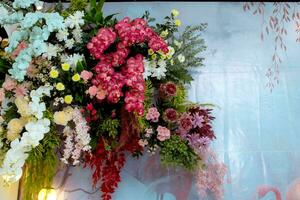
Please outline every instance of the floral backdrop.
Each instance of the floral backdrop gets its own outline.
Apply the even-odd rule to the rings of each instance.
[[[279,85],[271,92],[266,85],[269,79],[265,75],[267,69],[271,62],[274,45],[273,40],[267,37],[263,42],[260,38],[261,22],[259,16],[253,16],[249,13],[245,13],[242,8],[243,4],[235,3],[169,3],[125,3],[119,4],[109,3],[104,7],[109,14],[118,11],[124,15],[139,16],[145,8],[159,19],[163,19],[163,13],[174,8],[180,8],[180,18],[183,24],[198,24],[199,20],[209,24],[204,35],[205,40],[208,47],[205,58],[205,67],[200,72],[192,71],[195,80],[189,89],[189,99],[198,102],[211,102],[221,107],[214,110],[215,117],[214,128],[218,139],[214,145],[218,152],[219,157],[224,160],[229,169],[228,178],[229,183],[225,185],[225,200],[239,199],[244,200],[258,199],[257,190],[259,186],[266,185],[273,186],[280,191],[282,199],[286,199],[286,194],[294,189],[293,184],[300,176],[299,166],[300,162],[299,155],[299,144],[298,135],[300,131],[299,120],[300,110],[299,106],[300,94],[298,77],[300,72],[298,55],[300,50],[299,44],[295,42],[297,35],[293,25],[287,26],[288,34],[285,41],[288,49],[283,59]],[[143,182],[145,178],[137,166],[147,163],[143,159],[139,161],[130,160],[121,175],[129,181],[122,182],[114,197],[121,200],[142,199],[156,200],[162,197],[155,192],[155,186],[169,181],[167,176],[148,182]],[[67,183],[67,189],[72,190],[81,187],[87,190],[89,184],[83,181],[84,175],[70,177],[70,182]],[[94,197],[81,191],[70,194],[74,199],[78,194],[82,197]],[[163,195],[163,200],[174,200],[175,196],[169,192]],[[275,200],[275,193],[268,193],[262,200]],[[189,194],[189,200],[198,199],[195,191]],[[268,6],[266,12],[272,12],[272,7]],[[75,180],[82,180],[81,184],[74,184]],[[136,188],[142,192],[136,193]]]
[[[215,117],[214,128],[217,138],[214,147],[217,151],[219,157],[228,166],[227,181],[225,188],[225,199],[251,199],[256,198],[263,193],[264,187],[273,190],[276,194],[269,193],[262,199],[275,200],[275,194],[280,195],[284,200],[286,195],[291,199],[297,199],[297,179],[300,175],[299,168],[299,141],[297,135],[300,129],[299,125],[299,103],[300,95],[298,87],[299,62],[298,58],[299,46],[295,41],[296,35],[292,26],[287,28],[289,35],[286,42],[290,50],[284,56],[280,78],[282,82],[271,92],[264,86],[267,81],[265,74],[266,70],[272,56],[273,41],[269,40],[261,42],[259,38],[260,18],[251,17],[243,11],[241,4],[233,3],[127,3],[121,4],[107,3],[104,8],[106,14],[121,12],[120,16],[127,16],[138,17],[146,10],[161,21],[164,15],[174,8],[180,8],[180,19],[184,25],[198,25],[200,20],[209,24],[204,36],[208,47],[205,57],[205,67],[201,71],[193,70],[192,73],[195,80],[189,88],[189,99],[198,102],[209,102],[218,106],[213,112]],[[121,174],[124,181],[120,184],[113,197],[115,199],[165,199],[199,199],[196,188],[181,178],[187,175],[178,173],[176,178],[171,170],[165,172],[159,168],[155,168],[155,157],[150,159],[146,156],[139,160],[129,159]],[[99,195],[97,189],[93,191],[90,184],[90,173],[87,169],[73,168],[68,172],[72,173],[64,187],[64,196],[68,199],[97,199]],[[186,197],[179,196],[174,192],[174,188],[180,188],[186,191]],[[61,178],[65,173],[63,171],[58,173],[55,183],[58,187],[61,183]],[[175,181],[179,183],[179,186],[169,184]],[[161,176],[156,177],[159,171]],[[207,199],[214,199],[208,196]],[[95,193],[91,194],[85,192]]]

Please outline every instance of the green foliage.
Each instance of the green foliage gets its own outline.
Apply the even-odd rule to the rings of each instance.
[[[154,88],[150,80],[146,80],[145,83],[145,97],[144,106],[145,110],[146,110],[151,107],[151,106],[153,102]]]
[[[177,38],[174,36],[171,37],[171,44],[169,44],[175,48],[175,53],[173,57],[174,64],[172,65],[168,64],[168,70],[166,74],[166,80],[170,80],[176,83],[190,83],[193,79],[188,70],[192,67],[198,67],[203,66],[203,62],[204,58],[200,54],[206,50],[204,39],[202,37],[202,33],[206,28],[207,24],[202,24],[197,26],[187,26],[182,34]],[[180,54],[184,56],[186,61],[180,63],[177,58]],[[182,43],[181,46],[177,46],[174,42],[174,39]]]
[[[53,179],[56,173],[58,161],[58,156],[57,158],[56,150],[60,143],[60,138],[58,134],[52,129],[51,132],[47,133],[41,143],[34,149],[30,153],[25,165],[24,176],[23,175],[24,180],[23,195],[23,200],[33,200],[37,199],[37,195],[42,188],[51,187]]]
[[[69,15],[70,15],[77,11],[83,11],[86,7],[88,5],[88,1],[90,0],[70,0],[70,4],[69,8],[65,9],[62,13],[63,16],[66,17]]]
[[[116,24],[117,20],[113,17],[117,14],[113,14],[106,17],[103,16],[103,14],[102,10],[105,0],[101,0],[98,2],[95,0],[90,0],[90,4],[89,9],[86,10],[86,13],[84,18],[89,25],[90,23],[91,31],[91,35],[95,35],[100,27],[112,26],[112,25]]]
[[[8,144],[3,140],[4,136],[7,133],[5,132],[0,132],[0,166],[2,166],[5,156],[10,147],[9,148],[9,144]]]
[[[116,138],[118,134],[119,130],[118,130],[120,125],[120,121],[117,119],[105,118],[107,119],[104,119],[100,126],[100,129],[99,130],[101,134],[106,133],[107,133],[109,137]]]
[[[148,23],[156,21],[155,20],[155,18],[150,17],[150,13],[147,9],[147,12],[146,10],[142,17],[144,19],[148,22]]]
[[[12,104],[8,109],[4,115],[3,117],[5,120],[5,121],[9,122],[11,120],[15,118],[19,118],[20,115],[18,114],[16,105],[14,104]]]
[[[188,103],[187,98],[187,92],[184,86],[180,85],[177,86],[177,91],[175,96],[168,102],[168,107],[171,107],[175,109],[179,112],[185,112]]]
[[[194,151],[189,146],[186,141],[182,140],[179,136],[175,135],[174,134],[171,138],[161,143],[161,149],[160,154],[162,163],[167,166],[178,167],[178,166],[183,167],[189,170],[194,170],[198,163],[198,157]]]

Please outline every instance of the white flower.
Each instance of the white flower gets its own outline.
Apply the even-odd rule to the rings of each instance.
[[[179,48],[181,48],[183,42],[180,42],[176,40],[174,40],[174,44]]]
[[[68,38],[69,34],[67,29],[62,29],[64,30],[59,30],[57,34],[56,32],[56,38],[59,40],[57,41],[63,42],[61,41],[66,41]]]
[[[12,102],[14,102],[14,98],[7,98],[5,97],[1,104],[1,109],[0,114],[3,116],[10,107],[9,104]]]
[[[67,63],[73,68],[75,68],[77,66],[77,62],[82,61],[83,59],[83,55],[78,54],[68,55],[64,54],[66,55],[62,55],[61,58],[61,62],[63,63]]]
[[[76,42],[78,43],[82,42],[82,30],[79,28],[75,28],[72,32],[73,35]]]
[[[62,50],[62,49],[55,45],[49,43],[47,47],[47,51],[43,54],[43,57],[48,58],[46,59],[50,60],[53,58],[51,57],[56,57],[58,52],[61,52]]]
[[[68,39],[65,41],[65,45],[68,49],[72,49],[74,45],[75,41],[73,38],[72,39]]]
[[[180,63],[181,61],[181,63],[185,62],[185,56],[181,54],[179,55],[177,56],[179,57],[177,57]]]
[[[166,65],[166,64],[165,60],[161,59],[157,62],[158,67],[153,70],[153,72],[152,77],[156,77],[159,80],[164,77],[165,77],[165,73],[167,72]]]
[[[7,152],[4,159],[3,163],[0,169],[0,174],[5,181],[9,183],[12,183],[17,181],[21,178],[22,174],[22,168],[24,165],[30,151],[34,148],[39,145],[39,143],[43,138],[45,133],[49,132],[50,120],[48,119],[39,119],[41,120],[34,121],[27,123],[25,127],[27,131],[22,136],[20,140],[18,138],[11,142],[10,147],[11,147]]]
[[[76,11],[73,15],[68,16],[65,20],[65,25],[70,28],[72,29],[78,27],[79,27],[84,24],[84,20],[82,19],[84,15],[84,12],[80,11]]]
[[[41,102],[40,104],[40,100],[43,95],[50,96],[50,91],[54,88],[50,86],[41,86],[36,90],[32,90],[30,94],[31,100],[32,100],[29,104],[29,106],[30,114],[35,116],[37,119],[41,119],[43,117],[43,113],[46,109],[46,106],[44,102]]]
[[[152,77],[155,77],[159,80],[164,77],[165,77],[165,74],[167,70],[165,69],[167,68],[159,67],[158,68],[157,67],[153,73]]]
[[[175,50],[172,46],[168,46],[168,50],[169,50],[167,54],[167,56],[168,56],[172,57],[175,52]]]
[[[80,162],[79,160],[82,154],[82,152],[88,152],[91,150],[91,146],[89,144],[91,139],[89,134],[88,132],[90,129],[85,119],[82,115],[79,109],[73,109],[73,113],[72,117],[75,124],[75,130],[70,129],[70,127],[65,127],[64,131],[64,135],[67,136],[65,140],[65,147],[63,156],[62,161],[67,164],[69,159],[72,158],[73,162],[72,164],[75,165],[79,164]]]
[[[37,119],[41,119],[43,117],[43,113],[46,109],[46,106],[44,102],[40,103],[36,101],[31,102],[29,104],[29,108],[31,112],[31,114],[35,116]]]
[[[47,95],[50,96],[50,92],[53,87],[41,86],[36,90],[32,90],[30,94],[31,100],[29,104],[29,111],[38,119],[35,121],[29,121],[25,126],[26,132],[23,133],[21,138],[19,140],[18,138],[11,142],[10,147],[6,154],[2,165],[0,169],[0,174],[5,181],[9,183],[16,182],[21,178],[22,174],[22,168],[28,156],[28,153],[34,148],[39,145],[39,142],[43,139],[45,134],[50,131],[50,120],[46,118],[42,118],[43,116],[43,111],[46,111],[45,103],[40,101],[43,95]]]
[[[150,64],[150,63],[151,62],[146,59],[144,59],[143,63],[144,61],[144,71],[143,75],[144,79],[146,79],[147,80],[152,74],[153,69]]]
[[[166,65],[166,64],[165,60],[161,59],[156,62],[157,61],[151,60],[153,61],[149,61],[145,59],[144,60],[144,66],[145,70],[143,75],[144,77],[144,79],[148,79],[150,76],[155,78],[160,79],[164,77],[165,77],[165,73],[167,72]]]

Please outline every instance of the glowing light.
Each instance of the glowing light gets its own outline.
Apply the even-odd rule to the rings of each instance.
[[[35,5],[37,10],[42,10],[43,8],[43,3],[44,2],[40,1],[35,4],[37,5]]]
[[[57,194],[55,190],[53,189],[43,189],[39,192],[38,196],[38,200],[57,200]]]

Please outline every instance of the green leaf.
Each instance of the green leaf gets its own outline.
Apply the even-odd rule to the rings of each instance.
[[[79,73],[84,70],[84,67],[83,62],[85,61],[81,61],[77,62],[76,72],[77,71]]]

